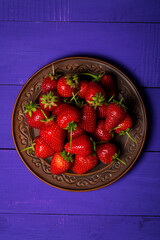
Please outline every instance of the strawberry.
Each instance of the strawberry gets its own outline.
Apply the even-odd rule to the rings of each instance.
[[[97,124],[96,130],[95,130],[94,134],[93,134],[95,138],[99,141],[108,141],[112,139],[112,134],[110,132],[106,131],[105,126],[105,120],[99,120]]]
[[[116,97],[117,93],[116,92],[115,84],[113,78],[112,79],[111,75],[107,74],[105,74],[99,79],[101,80],[99,80],[102,86],[105,90],[106,91],[106,95],[109,97],[113,97],[112,96]]]
[[[77,92],[78,84],[79,84],[78,79],[78,75],[76,74],[74,75],[69,75],[63,76],[58,80],[57,89],[57,90],[60,95],[60,96],[65,97],[72,97],[72,93],[76,93]]]
[[[57,83],[58,75],[55,75],[54,66],[52,66],[52,72],[54,73],[50,74],[48,75],[50,76],[45,77],[42,83],[42,89],[43,93],[50,92],[48,91],[56,90],[57,86]]]
[[[33,128],[40,129],[44,126],[44,122],[42,120],[46,121],[46,118],[50,116],[50,113],[46,111],[41,109],[35,102],[34,104],[31,100],[30,105],[25,104],[24,107],[25,105],[26,111],[25,109],[26,117],[27,121],[29,125],[33,127]]]
[[[79,84],[79,91],[78,95],[80,98],[85,99],[85,95],[88,87],[88,81],[84,80],[81,80]]]
[[[52,111],[52,115],[57,115],[69,106],[71,106],[65,103],[61,103],[59,106]]]
[[[66,172],[72,167],[73,159],[71,154],[65,152],[65,150],[60,153],[55,153],[53,157],[52,156],[51,165],[51,172],[56,175],[62,174],[62,173]]]
[[[30,149],[30,150],[35,152],[36,156],[39,158],[46,158],[54,155],[55,153],[55,151],[47,145],[47,143],[42,139],[43,138],[39,136],[37,137],[36,137],[30,147],[27,148],[22,150],[23,151]]]
[[[104,119],[106,116],[106,110],[107,106],[106,103],[101,104],[103,105],[97,107],[97,118],[102,119]]]
[[[108,164],[115,160],[119,160],[120,161],[125,165],[127,164],[118,158],[117,149],[115,145],[110,143],[103,143],[105,144],[101,144],[97,145],[96,150],[98,157],[100,160],[102,162],[106,164]]]
[[[121,106],[121,101],[119,102],[115,101],[111,103],[107,106],[106,110],[106,114],[105,127],[107,131],[111,131],[114,128],[126,117],[126,113],[125,109],[122,104]]]
[[[76,123],[79,123],[81,120],[81,115],[77,108],[67,105],[69,106],[66,108],[58,114],[57,118],[57,122],[60,128],[68,130],[70,133],[70,148],[72,148],[72,133],[74,129],[75,131],[77,126]]]
[[[131,117],[127,114],[126,113],[126,117],[113,129],[115,133],[120,134],[118,135],[123,135],[127,134],[127,135],[133,142],[138,143],[130,136],[129,132],[131,129],[133,125],[133,123]]]
[[[105,92],[102,87],[98,84],[94,82],[90,82],[88,85],[88,87],[85,95],[85,99],[88,104],[92,106],[93,106],[96,110],[97,106],[101,106],[105,100],[106,95]]]
[[[71,122],[73,122],[77,123],[81,121],[81,115],[77,108],[76,108],[72,106],[68,105],[65,109],[62,110],[64,111],[60,111],[57,117],[57,122],[59,126],[63,129],[66,129]]]
[[[76,138],[77,137],[85,134],[85,131],[77,124],[76,128],[74,128],[76,129],[72,131],[72,139]],[[67,134],[68,141],[69,139],[70,141],[70,135],[71,135],[69,131]]]
[[[72,168],[73,171],[78,174],[82,174],[85,173],[90,170],[97,165],[98,161],[98,159],[96,155],[94,153],[93,155],[89,155],[84,157],[85,156],[76,155],[75,158],[74,164]]]
[[[81,135],[81,136],[74,138],[72,142],[72,149],[70,149],[70,142],[66,143],[65,146],[65,150],[70,153],[77,154],[82,156],[86,156],[91,154],[93,149],[93,145],[92,143],[87,135]]]
[[[41,95],[39,99],[39,103],[41,108],[47,111],[52,111],[57,108],[60,104],[60,100],[61,101],[60,97],[58,93],[54,91],[50,91],[50,92],[43,94],[45,93],[41,94]]]
[[[84,105],[82,108],[81,112],[82,114],[82,120],[79,125],[80,125],[81,128],[88,132],[94,132],[96,128],[96,112],[94,108],[88,105]]]
[[[96,75],[88,73],[81,73],[81,75],[86,75],[91,77],[92,79],[92,81],[97,82],[99,82],[103,88],[106,92],[108,97],[112,97],[112,96],[116,97],[116,93],[117,95],[115,85],[113,78],[112,79],[111,75],[107,74],[98,74]]]
[[[61,129],[58,125],[54,120],[50,120],[46,122],[44,127],[40,130],[40,135],[43,139],[55,152],[59,152],[63,150],[64,145],[65,133],[66,133],[65,130]]]

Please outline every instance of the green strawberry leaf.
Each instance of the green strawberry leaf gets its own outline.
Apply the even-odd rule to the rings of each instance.
[[[24,103],[24,107],[27,109],[23,112],[26,114],[27,112],[31,118],[32,116],[32,112],[35,112],[39,107],[39,105],[35,103],[34,103],[31,101],[29,105],[25,104]]]

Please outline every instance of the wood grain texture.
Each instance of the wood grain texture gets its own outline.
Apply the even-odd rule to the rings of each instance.
[[[45,65],[55,60],[70,56],[86,56],[98,58],[106,61],[116,66],[133,80],[137,80],[138,84],[143,86],[160,87],[159,70],[159,66],[160,48],[158,43],[160,42],[160,25],[150,24],[116,24],[94,23],[37,23],[21,22],[17,23],[11,22],[0,22],[0,46],[1,50],[0,61],[0,71],[1,73],[0,84],[24,84],[31,75]]]
[[[82,0],[80,1],[70,0],[24,0],[0,0],[0,20],[11,21],[69,21],[98,22],[160,22],[160,17],[159,13],[160,9],[160,4],[159,0],[146,0],[148,1],[142,0],[137,1],[127,0],[118,0],[114,1],[98,0]]]
[[[127,174],[115,183],[109,186],[99,190],[90,192],[67,192],[49,186],[41,181],[28,170],[19,157],[16,151],[12,150],[9,151],[5,150],[0,150],[0,170],[1,168],[0,180],[1,184],[0,189],[0,213],[32,213],[65,214],[85,214],[108,215],[149,215],[151,216],[156,215],[160,216],[160,210],[159,206],[160,196],[160,177],[159,173],[160,169],[160,153],[143,153],[134,166]]]
[[[10,215],[12,214],[3,215],[3,213],[0,217],[0,239],[10,239],[15,240],[19,239],[28,240],[36,239],[41,240],[45,239],[50,240],[57,239],[62,240],[66,239],[87,240],[95,240],[102,239],[100,240],[113,239],[128,239],[132,240],[139,239],[152,240],[150,239],[159,240],[160,228],[160,219],[153,217],[134,217],[106,216],[65,216],[40,215],[22,214]]]
[[[157,109],[157,103],[160,102],[160,89],[149,88],[141,88],[143,89],[139,89],[142,96],[142,98],[146,107],[148,120],[148,125],[147,138],[144,150],[147,151],[160,151],[160,143],[159,138],[160,126],[159,121],[160,123],[160,113]],[[11,119],[13,107],[17,96],[20,91],[22,87],[23,86],[6,86],[1,85],[0,88],[0,110],[2,114],[1,115],[1,124],[4,126],[0,128],[0,135],[4,137],[0,139],[0,148],[14,148],[14,145],[12,140],[11,131]],[[8,108],[4,108],[4,102],[7,107]]]

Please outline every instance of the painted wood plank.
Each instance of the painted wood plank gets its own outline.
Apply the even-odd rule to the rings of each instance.
[[[19,158],[17,152],[13,150],[8,151],[2,150],[0,152],[0,167],[1,171],[0,178],[1,185],[0,186],[0,213],[24,213],[73,214],[85,214],[108,215],[141,215],[160,216],[160,209],[159,205],[160,199],[160,190],[159,192],[160,184],[160,153],[143,153],[134,166],[128,173],[115,183],[102,189],[90,192],[68,192],[57,189],[50,186],[41,181],[30,172]]]
[[[117,1],[93,0],[95,1],[89,0],[85,1],[85,0],[78,1],[72,0],[22,0],[0,0],[0,20],[13,21],[79,21],[118,22],[160,22],[160,17],[159,13],[160,9],[160,4],[159,0],[148,0],[147,2],[144,0],[135,1],[129,0],[115,0]]]
[[[159,121],[160,123],[160,111],[157,110],[157,103],[160,102],[160,89],[149,88],[142,88],[140,89],[139,89],[145,104],[147,112],[148,122],[148,127],[147,138],[144,150],[147,151],[160,151],[160,143],[159,138],[160,126]],[[1,124],[4,126],[0,128],[0,135],[4,137],[0,139],[0,148],[14,148],[14,145],[12,140],[11,131],[11,120],[12,112],[15,100],[22,87],[20,86],[9,86],[1,85],[0,88],[0,108],[1,116]],[[4,103],[7,108],[5,107],[4,109]]]
[[[160,87],[160,74],[159,67],[160,49],[159,45],[160,39],[160,25],[150,24],[116,24],[94,23],[31,23],[25,22],[21,23],[7,22],[0,22],[0,44],[1,48],[0,61],[0,71],[1,73],[0,84],[24,84],[31,75],[45,65],[55,60],[70,56],[86,56],[98,58],[109,62],[117,67],[121,70],[134,81],[143,86]]]
[[[133,217],[105,216],[67,216],[37,215],[31,215],[19,214],[13,215],[9,214],[5,215],[1,214],[0,217],[0,235],[1,239],[14,240],[20,239],[27,240],[37,239],[39,240],[46,239],[50,240],[54,239],[65,240],[63,239],[90,240],[96,240],[100,239],[104,240],[109,239],[124,239],[129,240],[142,239],[149,240],[153,239],[155,240],[159,240],[160,228],[160,218],[151,217]]]

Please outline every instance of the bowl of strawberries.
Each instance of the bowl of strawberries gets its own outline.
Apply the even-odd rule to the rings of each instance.
[[[12,116],[12,134],[15,146],[19,155],[29,170],[39,178],[50,185],[64,190],[75,191],[88,191],[98,189],[106,186],[114,182],[124,175],[133,165],[137,159],[142,149],[146,135],[147,124],[145,108],[139,92],[133,84],[120,70],[109,64],[100,60],[86,57],[71,57],[53,62],[44,67],[37,72],[26,82],[18,96],[15,103]]]

